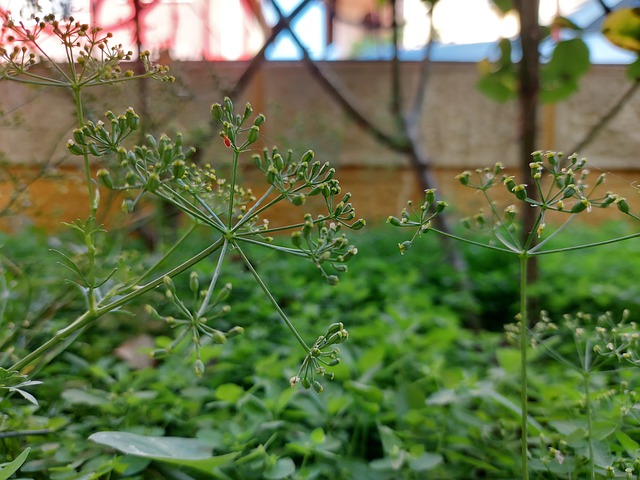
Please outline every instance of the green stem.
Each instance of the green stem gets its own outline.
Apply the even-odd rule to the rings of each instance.
[[[165,252],[161,258],[150,267],[141,275],[136,280],[133,284],[137,285],[148,277],[167,259],[175,252],[178,248],[190,235],[198,226],[195,222],[188,230],[188,231],[184,233],[182,237],[175,242],[169,250]],[[127,287],[127,291],[130,287]]]
[[[35,350],[31,352],[14,364],[11,368],[13,370],[20,370],[29,365],[50,350],[58,345],[77,331],[85,327],[102,316],[117,309],[143,294],[162,285],[164,276],[174,277],[210,255],[221,247],[223,239],[220,239],[199,253],[163,275],[152,281],[135,289],[131,293],[127,294],[112,302],[103,306],[97,305],[95,309],[86,312],[65,328],[60,330],[50,339]]]
[[[429,230],[439,234],[446,237],[465,243],[478,246],[484,248],[491,250],[512,254],[515,252],[512,250],[507,248],[503,248],[493,245],[483,243],[472,240],[442,231],[432,226]],[[406,226],[411,226],[410,224]]]
[[[245,264],[252,274],[263,291],[286,325],[306,352],[307,354],[310,350],[309,348],[292,323],[281,308],[255,269],[246,255],[237,243],[233,242],[233,245]]]
[[[588,444],[590,479],[595,480],[595,467],[594,456],[593,435],[592,414],[591,403],[590,380],[590,371],[586,369],[583,373],[583,381],[585,393],[585,398],[587,413]]]
[[[640,232],[635,233],[624,236],[606,240],[602,241],[584,244],[567,247],[536,252],[536,255],[544,255],[556,253],[572,251],[596,247],[603,245],[611,244],[635,238],[640,237]]]
[[[266,248],[293,255],[301,257],[310,257],[309,253],[303,250],[295,248],[291,248],[273,244],[241,236],[237,236],[236,240]]]
[[[217,264],[206,294],[198,311],[196,315],[196,320],[202,316],[206,310],[208,306],[219,277],[221,270],[222,265],[225,255],[228,244],[228,240],[224,238],[224,242],[222,245]]]
[[[228,230],[232,231],[233,219],[233,211],[235,204],[235,191],[237,183],[237,175],[239,159],[239,152],[234,148],[233,154],[232,167],[232,172],[230,185],[229,200],[229,206],[227,224]]]
[[[87,147],[82,146],[83,154],[85,174],[85,179],[88,191],[90,210],[87,226],[85,233],[85,241],[87,246],[88,268],[88,297],[89,311],[94,311],[96,307],[95,280],[95,245],[94,241],[95,237],[95,221],[97,213],[97,194],[91,176],[91,169],[88,151]],[[83,102],[82,101],[81,88],[73,84],[70,84],[76,109],[76,116],[78,123],[78,128],[82,128],[84,124]]]
[[[53,337],[39,347],[28,354],[13,365],[9,370],[16,370],[18,371],[31,364],[31,363],[45,354],[51,349],[62,342],[76,331],[83,328],[97,318],[99,317],[95,312],[87,311],[72,323],[63,329],[59,330]]]
[[[520,257],[520,327],[519,338],[520,360],[521,403],[521,448],[522,476],[523,480],[529,480],[528,465],[528,392],[527,369],[527,339],[528,309],[527,272],[529,256],[526,252],[521,252]]]
[[[174,277],[196,264],[216,251],[222,246],[225,239],[221,238],[196,255],[166,273],[161,275],[154,280],[142,286],[137,287],[134,291],[110,303],[103,306],[98,306],[96,313],[102,315],[110,312],[120,307],[125,305],[135,298],[161,285],[165,276]]]

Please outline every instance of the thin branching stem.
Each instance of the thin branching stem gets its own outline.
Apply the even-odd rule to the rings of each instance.
[[[207,292],[197,313],[196,314],[196,319],[200,318],[208,308],[214,290],[217,284],[221,271],[222,264],[225,257],[226,252],[228,244],[228,240],[225,238],[221,247],[218,260],[208,288]]]
[[[250,271],[270,302],[274,307],[283,321],[306,352],[309,352],[309,348],[303,338],[302,338],[293,324],[282,309],[276,299],[275,299],[266,285],[255,269],[250,261],[244,252],[237,243],[234,242],[233,245],[236,249],[237,252],[241,257],[244,263],[249,270]]]

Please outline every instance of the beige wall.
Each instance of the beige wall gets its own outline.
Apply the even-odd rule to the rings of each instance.
[[[265,64],[242,97],[234,100],[239,106],[250,100],[256,111],[267,114],[267,121],[261,131],[267,145],[277,144],[300,153],[309,148],[315,150],[318,160],[329,161],[362,184],[362,169],[374,168],[381,181],[371,182],[388,192],[382,205],[372,206],[382,197],[373,190],[365,208],[373,216],[385,217],[401,208],[407,196],[415,194],[415,186],[405,158],[380,145],[349,119],[303,66],[292,61]],[[433,64],[425,102],[421,136],[434,164],[441,171],[444,192],[455,171],[501,163],[516,165],[517,139],[516,103],[498,104],[479,94],[475,88],[477,77],[475,64]],[[192,142],[201,149],[200,156],[215,165],[225,153],[209,120],[209,105],[221,99],[224,90],[232,86],[245,67],[244,63],[179,63],[171,66],[178,81],[174,84],[151,82],[147,85],[152,123],[150,130],[157,133],[183,131],[187,142]],[[47,162],[69,166],[78,161],[67,158],[64,146],[74,125],[74,113],[68,93],[63,90],[40,90],[0,80],[0,103],[6,115],[0,127],[0,149],[13,165],[37,165]],[[541,117],[540,149],[569,150],[577,141],[617,99],[628,85],[623,67],[594,67],[581,84],[581,90],[568,101],[544,108]],[[638,177],[634,171],[638,166],[640,96],[633,99],[582,154],[588,156],[595,169],[614,170],[621,184],[631,187]],[[373,62],[337,62],[321,64],[351,92],[369,118],[386,131],[393,132],[394,125],[389,114],[389,65]],[[108,106],[117,113],[130,105],[140,111],[140,84],[132,83],[129,90],[118,87],[106,87],[87,91],[88,116],[96,121]],[[406,63],[402,65],[406,90],[405,103],[411,103],[412,94],[407,93],[415,83],[418,64]],[[7,199],[6,187],[2,195],[1,202]]]

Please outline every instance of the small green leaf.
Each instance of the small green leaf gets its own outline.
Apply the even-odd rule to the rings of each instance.
[[[217,387],[214,394],[217,399],[228,402],[233,403],[237,402],[245,394],[245,390],[239,386],[235,384],[231,383],[226,383],[228,384],[223,384]]]
[[[310,437],[313,442],[317,444],[320,444],[324,442],[325,438],[325,433],[323,429],[319,427],[318,427],[311,432]]]
[[[409,458],[409,466],[412,470],[417,471],[426,471],[434,468],[444,461],[442,455],[428,452],[426,452],[415,458]]]
[[[621,431],[616,431],[616,437],[621,445],[632,458],[637,458],[637,452],[640,448],[640,444],[634,440],[625,433]]]
[[[26,448],[22,453],[11,462],[10,462],[3,467],[0,467],[0,480],[6,480],[22,466],[26,460],[30,452],[30,448]]]
[[[108,432],[100,432],[92,434],[88,439],[99,444],[113,448],[125,454],[146,458],[167,463],[189,467],[205,473],[212,473],[215,469],[231,462],[238,456],[238,452],[217,456],[211,456],[212,448],[199,440],[190,438],[145,436],[126,432],[110,431]]]
[[[83,404],[93,406],[104,406],[110,403],[105,392],[101,395],[92,393],[79,389],[67,389],[62,394],[62,398],[72,404]]]
[[[549,62],[541,67],[541,90],[540,97],[543,102],[552,103],[565,99],[573,93],[578,90],[578,81],[590,68],[590,63],[589,50],[582,39],[577,38],[559,42],[556,46]]]
[[[267,469],[264,473],[264,478],[268,480],[274,480],[283,479],[289,477],[295,473],[295,464],[291,458],[285,457],[283,458],[279,458],[274,465]]]

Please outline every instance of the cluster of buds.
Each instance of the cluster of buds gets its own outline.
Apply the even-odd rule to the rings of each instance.
[[[347,267],[346,263],[358,253],[357,248],[349,244],[347,237],[340,233],[341,225],[334,222],[329,222],[321,218],[314,223],[310,214],[305,214],[304,223],[300,231],[294,232],[291,236],[293,245],[306,254],[318,268],[327,282],[331,285],[337,285],[339,276],[332,274],[328,274],[323,266],[328,265],[337,272],[347,272]]]
[[[526,185],[516,183],[513,177],[505,177],[503,182],[507,189],[519,199],[541,209],[576,214],[583,212],[589,212],[594,208],[606,208],[613,204],[623,213],[629,214],[629,207],[625,199],[610,192],[601,193],[597,190],[604,182],[606,178],[605,173],[600,174],[590,186],[589,182],[589,170],[585,168],[587,164],[586,159],[580,158],[575,154],[569,156],[565,159],[562,153],[556,152],[543,152],[537,151],[532,154],[533,160],[530,164],[531,173],[536,189],[540,194],[541,199],[532,199],[527,194]],[[545,187],[545,180],[552,183]]]
[[[89,122],[81,128],[73,131],[73,139],[68,141],[67,148],[73,155],[83,155],[87,152],[98,157],[114,154],[119,168],[119,181],[114,180],[110,171],[104,168],[97,172],[98,182],[109,189],[129,191],[142,191],[135,199],[124,199],[123,208],[126,212],[131,212],[145,191],[160,195],[174,202],[176,206],[206,221],[207,214],[221,204],[224,196],[224,181],[218,179],[213,169],[207,164],[202,169],[189,161],[196,151],[193,147],[185,149],[181,133],[172,141],[166,134],[157,139],[151,135],[146,136],[147,145],[133,147],[130,151],[122,146],[123,141],[139,127],[139,117],[130,107],[124,115],[117,116],[109,111],[106,115],[108,122]],[[211,198],[211,205],[207,206],[204,213],[199,211],[200,205],[188,202],[181,193],[188,193],[194,196]],[[252,199],[251,195],[241,191],[237,198],[242,198],[245,203]]]
[[[234,114],[234,106],[232,100],[225,96],[222,104],[216,103],[211,106],[211,114],[214,121],[222,125],[222,129],[219,134],[227,148],[232,148],[237,152],[245,151],[249,146],[257,141],[259,137],[259,129],[265,120],[265,116],[262,114],[257,115],[249,127],[244,126],[251,116],[253,112],[251,105],[247,103],[244,110],[243,114]],[[245,139],[241,140],[243,134]]]
[[[443,201],[436,201],[435,189],[426,189],[424,199],[417,210],[411,201],[408,202],[407,207],[402,210],[400,218],[393,216],[387,217],[387,223],[397,227],[417,227],[416,232],[411,239],[403,242],[399,244],[400,253],[402,254],[411,247],[414,240],[420,235],[428,231],[431,227],[433,219],[439,214],[443,212],[448,205]]]
[[[223,344],[229,338],[243,333],[243,327],[236,326],[225,332],[212,327],[208,324],[213,320],[217,319],[227,314],[230,310],[230,306],[223,303],[228,297],[231,291],[231,284],[225,284],[220,290],[215,298],[210,301],[204,310],[190,309],[178,295],[175,285],[170,277],[166,276],[163,279],[165,290],[165,296],[178,312],[178,318],[171,316],[161,316],[151,304],[146,306],[147,313],[152,319],[164,321],[171,327],[177,329],[178,333],[172,342],[165,348],[155,350],[152,354],[155,358],[161,358],[173,352],[186,338],[190,338],[195,352],[194,372],[200,377],[204,372],[204,365],[200,356],[200,349],[202,345],[202,337],[209,337],[214,343]],[[196,272],[192,272],[189,283],[190,289],[198,298],[206,297],[206,291],[199,290],[199,280]]]
[[[614,322],[612,312],[608,312],[598,317],[598,324],[596,331],[599,341],[594,347],[595,352],[605,357],[613,357],[636,366],[640,366],[640,330],[639,325],[635,322],[628,322],[629,310],[624,310],[620,321]]]
[[[0,57],[5,60],[0,70],[0,77],[13,77],[28,74],[28,69],[40,61],[35,52],[47,56],[38,45],[43,35],[56,38],[63,46],[70,63],[77,64],[79,68],[64,72],[58,68],[54,69],[62,78],[47,78],[40,75],[34,76],[33,80],[41,85],[59,86],[78,85],[94,85],[102,83],[111,83],[136,76],[133,71],[129,70],[123,72],[119,65],[121,61],[130,61],[133,57],[133,52],[124,50],[121,44],[111,44],[112,33],[105,32],[99,27],[94,27],[78,22],[72,17],[64,21],[59,21],[52,14],[41,18],[35,16],[33,25],[28,28],[21,22],[16,23],[7,12],[2,12],[1,17],[3,21],[0,51]],[[151,63],[149,52],[141,52],[139,57],[144,67],[144,73],[138,76],[150,77],[164,81],[171,81],[175,79],[168,75],[168,67]]]
[[[302,363],[297,375],[290,379],[291,388],[299,382],[306,389],[312,388],[318,393],[323,392],[323,386],[315,377],[325,377],[332,381],[334,374],[326,371],[326,367],[336,366],[340,361],[338,356],[339,352],[337,345],[348,339],[348,332],[344,327],[343,323],[338,322],[330,325],[325,334],[318,337],[316,341],[309,351]],[[326,349],[333,346],[330,350]]]
[[[122,142],[133,132],[139,129],[140,119],[133,109],[129,107],[124,115],[116,116],[113,112],[109,111],[105,114],[108,120],[110,128],[107,128],[104,122],[100,121],[96,123],[89,121],[81,128],[74,129],[73,134],[73,139],[67,142],[67,148],[72,154],[80,156],[84,155],[85,151],[82,147],[86,147],[86,151],[97,157],[117,152]]]

